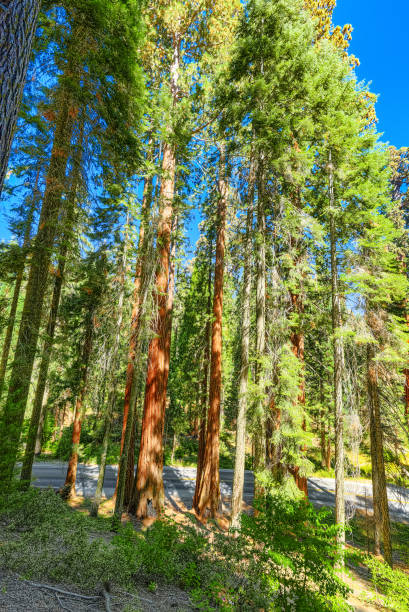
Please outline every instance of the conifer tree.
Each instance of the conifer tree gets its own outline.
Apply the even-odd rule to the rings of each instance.
[[[41,4],[40,0],[4,0],[0,7],[0,119],[0,123],[2,127],[0,135],[0,195],[1,195],[13,138],[19,111],[37,23],[38,16]]]

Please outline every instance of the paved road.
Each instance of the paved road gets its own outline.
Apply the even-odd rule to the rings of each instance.
[[[177,509],[179,499],[190,509],[194,492],[196,468],[180,468],[165,466],[164,471],[165,494],[168,501]],[[34,464],[33,471],[34,485],[43,488],[50,486],[54,488],[60,488],[64,483],[67,465],[65,462],[39,462]],[[372,488],[371,483],[347,481],[345,485],[346,489],[346,511],[349,515],[356,509],[372,511]],[[312,478],[308,481],[310,501],[317,507],[335,505],[335,499],[334,480],[329,478]],[[396,521],[409,523],[409,489],[393,486],[388,486],[388,493],[391,518]],[[77,494],[87,497],[91,497],[95,490],[98,474],[98,466],[80,464],[78,468],[76,490]],[[220,472],[222,500],[226,503],[230,500],[233,478],[233,470],[223,469]],[[117,470],[116,466],[107,466],[103,492],[106,497],[110,497],[114,491]],[[254,487],[254,478],[252,472],[245,471],[244,500],[248,503],[252,503]]]

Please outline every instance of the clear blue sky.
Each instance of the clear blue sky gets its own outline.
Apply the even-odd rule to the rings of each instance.
[[[409,33],[409,0],[392,0],[388,3],[380,0],[339,0],[334,15],[334,23],[342,26],[346,23],[351,23],[354,28],[350,51],[360,58],[361,66],[356,70],[359,80],[372,81],[371,90],[380,95],[377,107],[377,112],[379,119],[378,130],[384,133],[383,140],[398,147],[409,146],[409,55],[408,51]],[[3,200],[0,205],[0,240],[9,238],[6,221],[3,216],[8,204]]]
[[[378,95],[377,114],[379,119],[378,130],[384,133],[383,140],[398,147],[409,145],[409,0],[391,0],[387,2],[379,0],[337,0],[337,6],[334,13],[334,23],[341,26],[350,22],[354,28],[350,51],[360,59],[361,64],[357,70],[357,75],[360,80],[372,81],[371,90]]]

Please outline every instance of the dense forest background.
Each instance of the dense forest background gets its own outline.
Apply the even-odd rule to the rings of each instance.
[[[408,243],[409,150],[383,144],[377,132],[376,95],[354,75],[359,60],[348,52],[353,28],[332,24],[335,0],[236,0],[76,1],[20,2],[27,12],[17,15],[13,0],[0,5],[0,40],[6,49],[7,19],[23,20],[26,35],[14,41],[17,52],[0,65],[1,87],[12,81],[0,106],[3,133],[0,177],[12,240],[0,244],[0,395],[0,484],[10,488],[17,465],[23,488],[28,489],[34,460],[60,459],[68,462],[62,498],[74,499],[78,462],[99,464],[99,478],[90,514],[98,515],[106,465],[120,465],[112,510],[117,522],[125,511],[138,518],[163,516],[164,504],[163,465],[197,466],[193,508],[201,520],[221,515],[219,467],[235,469],[229,519],[232,528],[241,526],[244,469],[255,471],[255,497],[266,500],[280,492],[300,504],[308,495],[308,478],[314,475],[335,478],[335,537],[342,552],[346,527],[344,479],[372,478],[374,514],[374,552],[394,564],[386,484],[409,487]]]

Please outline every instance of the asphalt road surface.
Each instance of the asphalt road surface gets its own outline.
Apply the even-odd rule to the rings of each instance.
[[[186,507],[191,508],[195,484],[196,469],[164,466],[164,475],[165,495],[169,503],[178,509],[178,502],[182,502]],[[347,516],[351,517],[357,508],[372,514],[372,487],[369,482],[357,481],[346,481],[345,485],[346,509]],[[66,462],[39,462],[34,464],[33,471],[33,485],[44,488],[51,487],[57,489],[64,484],[67,466]],[[310,501],[317,507],[328,506],[332,508],[335,504],[335,488],[334,479],[326,478],[310,478],[308,484]],[[409,524],[409,489],[389,485],[388,490],[389,504],[391,519]],[[98,466],[79,464],[78,468],[76,488],[77,494],[86,497],[92,497],[95,490],[98,474]],[[220,473],[222,502],[227,506],[231,496],[233,477],[233,470],[221,469]],[[115,486],[117,466],[107,466],[105,477],[103,493],[106,497],[112,496]],[[254,484],[253,472],[245,471],[244,501],[251,504],[253,498]]]

